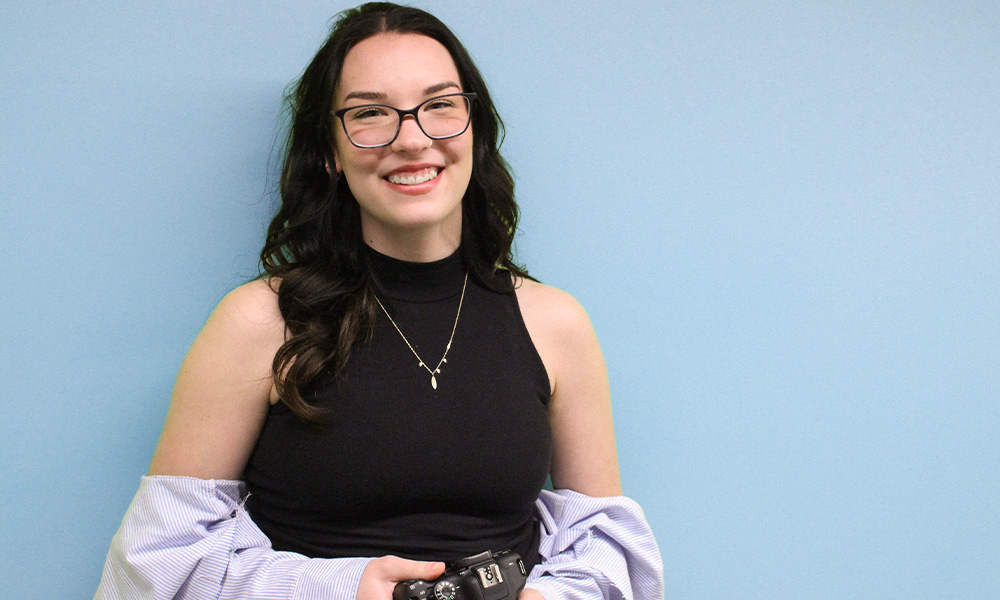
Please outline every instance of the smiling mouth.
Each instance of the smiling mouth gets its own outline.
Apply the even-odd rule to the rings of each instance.
[[[390,174],[383,178],[391,183],[399,185],[415,185],[427,182],[437,177],[441,169],[435,167],[431,167],[422,170],[408,173],[396,174]]]

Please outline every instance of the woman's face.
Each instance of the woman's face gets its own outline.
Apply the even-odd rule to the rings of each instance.
[[[436,245],[443,242],[453,250],[461,238],[462,200],[471,179],[473,156],[472,129],[451,139],[433,140],[426,136],[410,115],[402,120],[398,137],[387,147],[359,149],[348,140],[339,120],[335,121],[334,139],[335,168],[343,174],[361,209],[362,232],[368,244],[381,251],[388,251],[405,241]],[[335,109],[370,104],[382,104],[409,110],[431,97],[463,91],[455,63],[444,46],[431,38],[416,34],[379,34],[356,44],[346,55],[335,94]]]

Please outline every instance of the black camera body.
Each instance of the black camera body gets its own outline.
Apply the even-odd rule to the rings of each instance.
[[[433,581],[419,580],[409,580],[398,583],[394,589],[393,600],[516,600],[517,595],[523,588],[527,579],[525,567],[519,555],[509,550],[493,553],[488,551],[456,561],[439,577]]]

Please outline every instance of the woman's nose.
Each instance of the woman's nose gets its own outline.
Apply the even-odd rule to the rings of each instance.
[[[400,152],[417,152],[429,147],[433,141],[422,130],[413,115],[407,115],[402,118],[399,132],[392,145],[393,150]]]

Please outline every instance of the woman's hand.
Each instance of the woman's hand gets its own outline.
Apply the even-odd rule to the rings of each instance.
[[[536,590],[527,588],[521,591],[518,595],[518,600],[545,600],[544,596]]]
[[[371,560],[363,572],[356,596],[357,600],[390,600],[395,586],[398,582],[413,579],[431,580],[441,575],[445,569],[444,563],[438,562],[423,562],[409,560],[389,555]]]

